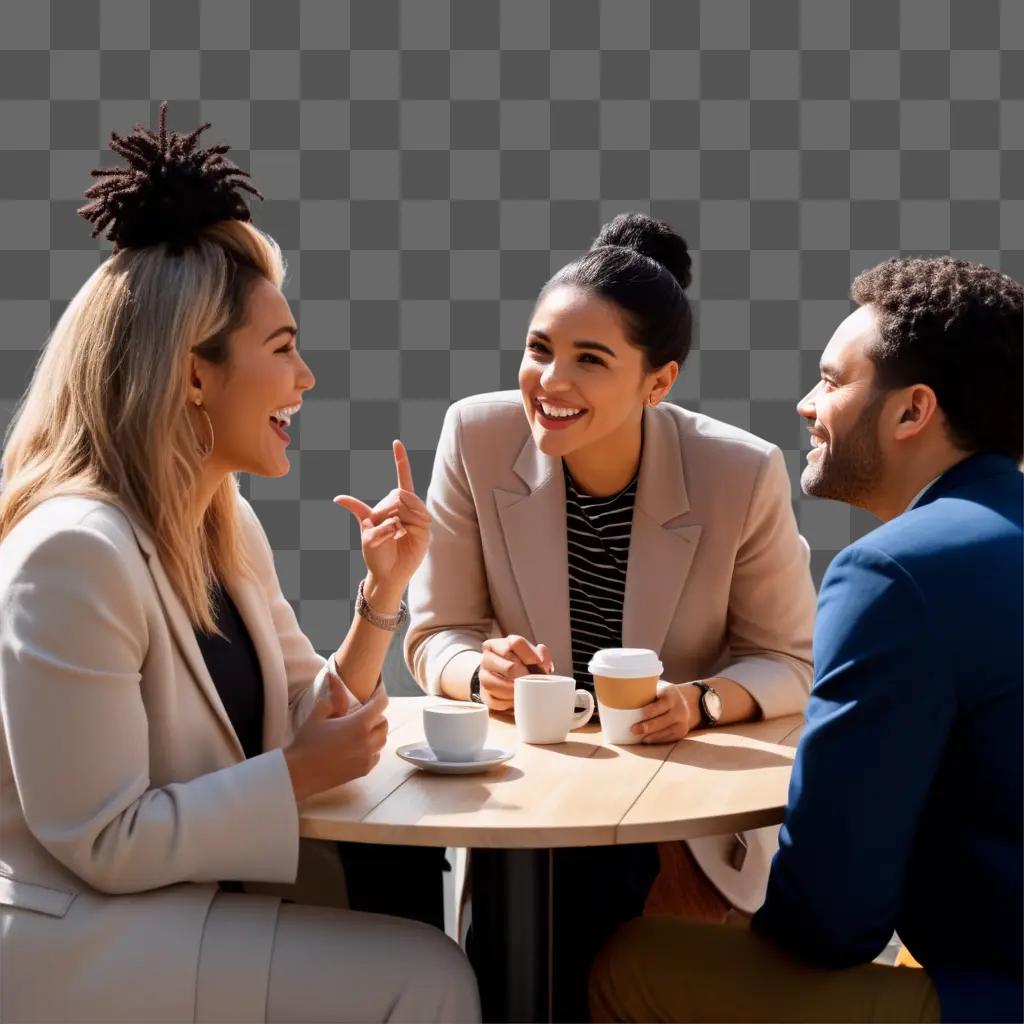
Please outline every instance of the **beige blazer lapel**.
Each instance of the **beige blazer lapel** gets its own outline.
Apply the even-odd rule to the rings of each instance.
[[[661,650],[693,561],[703,527],[679,521],[689,510],[678,432],[672,418],[652,408],[644,411],[644,441],[632,528],[623,611],[623,646]]]
[[[571,675],[573,669],[570,630],[567,537],[565,510],[565,488],[560,459],[545,455],[536,446],[531,435],[526,441],[513,467],[516,473],[531,490],[527,495],[495,488],[494,494],[502,530],[514,576],[533,635],[527,639],[548,645],[556,672]]]
[[[240,761],[245,759],[244,751],[207,668],[189,619],[161,563],[155,544],[149,534],[125,512],[144,554],[161,601],[170,630],[184,660],[223,728],[226,740]]]

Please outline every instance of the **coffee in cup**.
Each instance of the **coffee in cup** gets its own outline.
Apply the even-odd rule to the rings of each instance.
[[[514,683],[514,711],[517,729],[524,742],[534,744],[554,744],[564,742],[569,731],[583,726],[591,719],[594,709],[594,698],[588,691],[576,689],[575,679],[568,676],[534,674],[518,677]],[[577,713],[575,707],[577,702],[582,703],[583,709]]]
[[[642,738],[632,732],[632,726],[643,719],[643,708],[656,699],[658,685],[663,666],[656,653],[650,649],[628,648],[610,648],[597,651],[587,666],[594,680],[603,732],[607,741],[616,744],[638,743]]]
[[[485,706],[473,703],[453,702],[433,705],[423,709],[423,725],[427,743],[439,761],[459,762],[474,760],[484,747],[489,725],[489,713]]]

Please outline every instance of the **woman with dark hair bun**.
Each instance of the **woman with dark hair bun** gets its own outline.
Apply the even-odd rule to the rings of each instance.
[[[540,292],[527,332],[517,391],[478,395],[453,404],[445,418],[427,501],[432,521],[427,557],[411,582],[406,658],[419,685],[432,694],[482,702],[496,712],[512,709],[515,678],[536,671],[574,674],[578,685],[591,689],[590,657],[603,648],[650,648],[659,654],[666,682],[633,731],[645,744],[677,741],[694,728],[801,712],[811,683],[811,640],[815,603],[807,545],[799,535],[791,506],[789,479],[780,449],[755,435],[666,402],[691,347],[692,317],[686,293],[692,262],[685,242],[669,226],[638,213],[621,214],[603,227],[589,251],[557,272]],[[643,845],[556,852],[556,913],[571,925],[556,929],[557,1014],[561,1020],[586,1016],[585,979],[591,956],[619,922],[641,912],[660,866],[657,848]],[[778,829],[681,843],[664,850],[688,876],[687,913],[722,920],[732,908],[749,914],[762,900]],[[617,893],[609,893],[608,877],[622,878]]]

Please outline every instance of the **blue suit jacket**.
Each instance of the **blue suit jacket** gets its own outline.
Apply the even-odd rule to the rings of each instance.
[[[832,563],[821,586],[814,640],[814,684],[791,782],[789,802],[764,906],[754,918],[754,929],[812,962],[838,967],[871,961],[886,946],[894,928],[937,985],[945,1020],[1021,1020],[1022,912],[1022,671],[1024,612],[1022,605],[1022,477],[1011,458],[978,454],[955,466],[931,486],[915,507],[846,548]]]

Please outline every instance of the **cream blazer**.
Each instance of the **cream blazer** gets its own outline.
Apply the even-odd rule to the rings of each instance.
[[[256,577],[225,580],[256,647],[265,686],[264,753],[247,760],[211,679],[183,607],[173,591],[149,535],[112,504],[74,496],[47,500],[19,523],[0,546],[0,841],[0,909],[3,1021],[192,1021],[200,940],[218,879],[292,884],[299,866],[298,812],[281,748],[308,713],[328,668],[302,632],[278,584],[271,550],[253,509],[240,497],[243,537]],[[269,964],[279,901],[263,897],[253,899],[252,926],[238,951],[241,962]],[[262,1015],[265,997],[257,975],[251,988],[232,994],[240,1011]]]
[[[747,688],[767,719],[804,711],[812,679],[811,644],[816,598],[809,567],[809,548],[797,530],[785,462],[779,448],[745,431],[667,403],[644,411],[644,441],[632,529],[623,611],[623,646],[650,648],[660,653],[665,679],[679,682],[721,674]],[[428,554],[409,587],[411,622],[405,642],[406,663],[422,688],[440,693],[440,676],[449,659],[464,651],[478,651],[487,637],[519,634],[549,646],[556,672],[572,674],[564,477],[560,459],[542,454],[533,441],[518,390],[473,396],[451,406],[444,421],[427,500],[433,520]],[[761,902],[778,829],[746,834],[748,852],[743,859],[734,836],[692,841],[691,848],[710,878],[737,907],[753,911]]]

